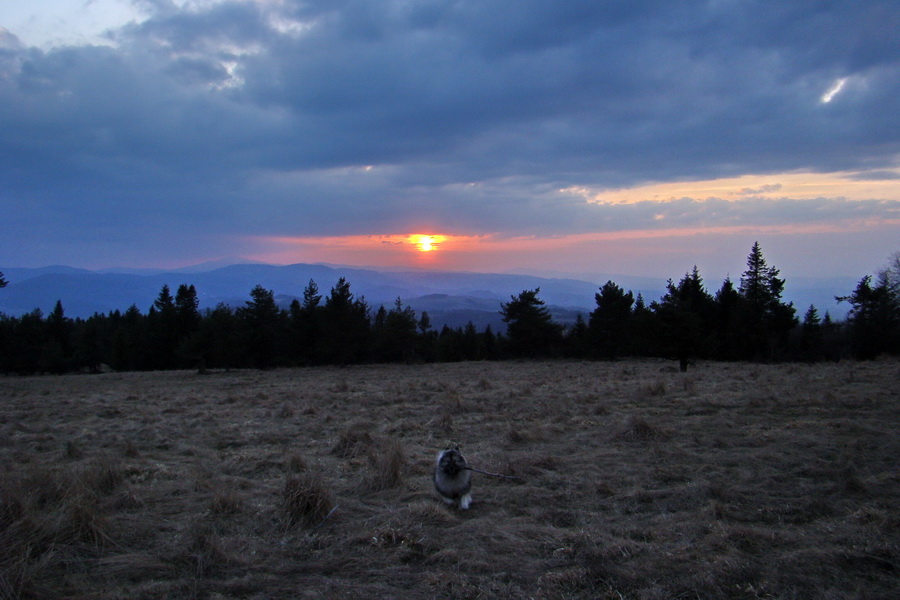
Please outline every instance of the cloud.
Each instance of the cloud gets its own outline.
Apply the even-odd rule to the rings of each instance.
[[[556,4],[529,0],[312,1],[301,3],[226,1],[182,4],[159,0],[142,4],[147,16],[108,33],[113,46],[67,46],[44,50],[15,43],[14,31],[0,34],[0,209],[18,225],[39,223],[52,234],[83,241],[116,231],[151,248],[155,227],[177,236],[360,234],[411,231],[423,226],[472,233],[560,235],[588,230],[651,226],[655,222],[698,223],[833,218],[864,213],[893,219],[893,204],[852,204],[834,200],[728,203],[697,198],[661,206],[600,207],[558,190],[624,188],[655,182],[699,180],[753,173],[862,171],[892,173],[900,156],[900,118],[895,106],[900,87],[900,17],[891,2],[869,1],[850,4],[727,2],[638,1],[625,3],[578,0]],[[740,190],[743,195],[766,195],[779,190],[768,185]],[[839,79],[847,84],[824,105],[820,100]]]
[[[782,189],[782,184],[767,184],[754,189],[755,188],[742,188],[738,194],[742,196],[761,195],[773,193]]]

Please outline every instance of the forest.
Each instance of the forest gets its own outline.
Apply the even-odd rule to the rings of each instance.
[[[351,291],[351,284],[342,277],[326,295],[311,279],[300,298],[284,309],[277,305],[273,291],[257,285],[243,307],[221,305],[200,312],[196,288],[184,282],[174,292],[165,285],[145,314],[134,304],[126,310],[75,319],[66,317],[62,299],[46,317],[39,308],[18,318],[0,314],[0,372],[13,374],[190,369],[194,370],[404,362],[411,363],[538,358],[568,358],[610,360],[631,357],[656,357],[676,360],[685,372],[694,359],[762,362],[839,360],[845,358],[870,359],[886,354],[900,355],[900,253],[895,253],[875,277],[866,274],[848,295],[837,298],[850,304],[847,320],[837,323],[811,305],[802,312],[782,298],[785,282],[777,268],[768,265],[758,242],[747,257],[746,269],[737,283],[728,278],[711,294],[696,266],[677,281],[669,279],[664,296],[650,302],[608,280],[595,295],[596,308],[567,328],[553,320],[537,289],[523,291],[499,307],[507,331],[479,330],[470,322],[465,328],[433,328],[426,312],[419,315],[398,298],[392,307],[373,307]],[[0,273],[0,288],[7,283]]]

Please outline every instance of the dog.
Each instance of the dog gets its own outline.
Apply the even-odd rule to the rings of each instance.
[[[433,478],[435,488],[445,502],[450,505],[456,505],[462,510],[467,510],[472,502],[471,493],[471,473],[466,460],[460,451],[458,446],[440,452],[437,457]]]

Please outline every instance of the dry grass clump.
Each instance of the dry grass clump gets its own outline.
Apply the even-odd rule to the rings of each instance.
[[[306,460],[300,454],[292,453],[287,459],[285,465],[288,472],[295,473],[300,473],[306,471],[308,467]]]
[[[380,491],[397,487],[403,483],[403,468],[406,462],[401,444],[396,440],[390,440],[377,450],[373,450],[369,455],[369,467],[363,485],[364,489],[370,491]]]
[[[368,455],[374,444],[374,438],[366,431],[357,427],[351,427],[341,432],[338,441],[332,448],[331,453],[342,458],[352,459]]]
[[[617,439],[637,441],[648,441],[668,439],[671,435],[668,430],[655,424],[640,416],[631,415],[626,418],[617,435]]]
[[[646,381],[641,383],[638,389],[637,397],[640,399],[655,398],[665,396],[667,392],[667,385],[665,379],[658,377],[651,381]]]
[[[297,476],[289,477],[285,483],[282,494],[282,514],[287,527],[299,526],[312,527],[320,524],[334,507],[334,503],[331,491],[325,484],[321,475],[314,473],[305,473]]]

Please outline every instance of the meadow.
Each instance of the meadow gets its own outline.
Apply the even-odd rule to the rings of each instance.
[[[673,598],[896,598],[900,576],[900,360],[814,364],[697,363],[685,374],[667,361],[635,360],[616,362],[484,362],[218,372],[188,371],[0,378],[0,599],[37,598],[102,599],[473,598],[548,598],[652,599]],[[456,442],[474,467],[519,479],[473,474],[473,506],[465,512],[443,505],[429,481],[436,453]]]

